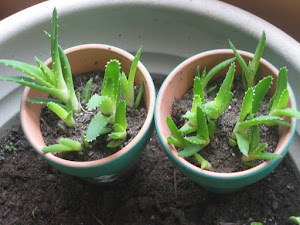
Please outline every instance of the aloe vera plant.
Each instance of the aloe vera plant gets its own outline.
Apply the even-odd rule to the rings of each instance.
[[[266,153],[262,152],[266,147],[266,143],[259,145],[259,129],[258,125],[272,122],[273,123],[279,125],[284,125],[288,126],[288,124],[280,118],[282,117],[268,115],[256,116],[256,115],[263,100],[272,82],[272,77],[268,76],[259,81],[259,83],[254,87],[249,88],[245,94],[240,113],[232,134],[232,138],[229,142],[230,146],[234,146],[237,144],[240,150],[243,155],[242,159],[246,164],[250,165],[251,163],[246,162],[251,161],[257,159],[261,159],[268,160],[281,157],[273,153]],[[246,132],[250,129],[249,135],[248,132]]]
[[[173,136],[169,136],[167,139],[169,143],[183,149],[183,150],[178,153],[181,157],[187,157],[194,156],[201,166],[202,169],[206,169],[208,170],[212,168],[211,164],[198,153],[209,144],[214,135],[215,129],[215,120],[218,119],[228,106],[232,98],[233,94],[230,90],[232,85],[235,71],[235,64],[232,63],[220,88],[216,98],[212,101],[205,103],[203,85],[199,76],[195,76],[193,91],[194,95],[192,109],[186,113],[183,117],[189,120],[182,128],[178,129],[173,120],[169,117],[167,117],[167,124]],[[186,134],[190,134],[196,131],[196,135],[192,136],[186,136]]]
[[[142,97],[144,83],[142,83],[135,100],[134,91],[134,81],[137,68],[142,49],[140,48],[133,60],[127,80],[125,72],[121,72],[120,62],[115,59],[110,60],[106,66],[103,83],[101,89],[101,95],[96,94],[91,97],[91,86],[94,79],[90,79],[87,83],[83,94],[77,93],[77,97],[74,88],[71,68],[67,57],[58,42],[58,20],[57,11],[54,7],[52,18],[51,34],[45,32],[51,42],[52,70],[40,60],[35,58],[38,67],[18,61],[0,59],[0,63],[19,70],[32,77],[4,75],[0,76],[0,81],[12,81],[49,94],[55,98],[38,98],[26,99],[30,102],[46,106],[68,125],[72,129],[76,124],[74,117],[74,113],[78,113],[82,110],[86,111],[85,107],[89,110],[97,110],[98,106],[100,110],[91,121],[85,134],[81,134],[82,139],[82,143],[78,141],[67,138],[61,138],[58,144],[50,145],[41,150],[45,153],[49,152],[78,151],[89,146],[89,142],[91,142],[101,135],[108,134],[111,139],[107,146],[111,148],[117,147],[126,140],[128,127],[126,119],[126,107],[138,107]],[[84,100],[85,105],[80,105],[80,97]]]
[[[286,126],[290,126],[290,123],[282,120],[283,115],[294,117],[298,119],[300,118],[300,112],[294,109],[286,108],[289,98],[289,93],[287,87],[287,72],[286,68],[281,68],[278,75],[276,91],[271,100],[268,107],[270,110],[269,115],[264,115],[256,117],[259,108],[272,82],[272,77],[270,76],[264,78],[254,87],[249,88],[245,94],[240,114],[233,131],[232,138],[229,142],[230,146],[235,146],[237,144],[243,155],[242,159],[245,164],[255,166],[256,164],[250,161],[258,159],[269,160],[280,158],[280,156],[273,153],[263,152],[267,145],[266,143],[259,145],[259,130],[258,125],[263,124],[270,126],[281,125]],[[249,134],[246,132],[250,129]]]
[[[52,21],[51,44],[52,70],[45,65],[42,61],[35,57],[35,60],[39,67],[36,67],[26,63],[13,60],[0,59],[0,63],[13,68],[19,70],[32,77],[21,76],[1,75],[0,78],[1,81],[9,81],[21,84],[40,91],[48,93],[57,98],[66,105],[70,98],[72,105],[72,112],[80,112],[79,104],[74,90],[71,70],[70,65],[66,56],[61,48],[58,44],[58,20],[57,13],[56,9],[53,10]],[[39,102],[47,104],[49,101],[49,99],[39,99]]]
[[[112,141],[108,143],[107,147],[113,148],[118,146],[126,140],[127,135],[126,131],[128,127],[126,119],[126,108],[127,104],[124,102],[129,99],[125,97],[129,92],[130,99],[134,101],[134,96],[133,83],[137,65],[141,52],[141,47],[137,53],[132,63],[129,75],[129,80],[125,82],[124,80],[126,76],[124,72],[120,73],[120,64],[117,60],[113,60],[109,61],[106,67],[103,84],[101,92],[101,96],[96,94],[92,96],[88,102],[87,107],[90,110],[94,110],[99,106],[101,110],[95,117],[91,122],[88,128],[86,138],[87,141],[90,142],[96,139],[100,135],[108,133],[112,130],[106,127],[109,123],[114,123],[114,132],[109,135]],[[133,101],[133,106],[137,108],[141,99],[142,95],[143,87],[142,83],[139,92],[137,96],[135,105]],[[121,100],[121,92],[125,100]],[[126,90],[126,94],[124,94],[123,90]],[[133,96],[132,98],[131,93]]]
[[[248,65],[237,51],[235,47],[230,40],[229,43],[235,55],[237,60],[242,68],[243,72],[242,74],[243,82],[244,89],[246,90],[250,87],[254,87],[256,83],[258,78],[258,71],[260,63],[260,60],[262,56],[264,50],[266,39],[266,35],[264,31],[257,47],[252,61],[249,61]]]
[[[197,122],[196,111],[198,105],[202,105],[203,110],[209,119],[210,127],[213,126],[213,120],[216,120],[225,110],[228,106],[232,98],[233,94],[230,90],[232,85],[235,70],[235,66],[236,65],[232,64],[229,69],[222,85],[215,99],[212,101],[205,103],[204,94],[203,82],[204,80],[196,76],[194,80],[194,95],[192,107],[191,111],[188,111],[183,117],[189,120],[180,130],[181,132],[187,134],[196,131]],[[212,69],[216,73],[224,67],[225,63],[221,63]],[[230,62],[235,59],[229,59]],[[229,60],[226,60],[226,66]]]
[[[294,109],[288,108],[285,107],[287,106],[289,99],[289,92],[287,88],[287,80],[288,82],[287,73],[287,69],[284,67],[280,69],[277,82],[276,91],[271,100],[268,106],[268,109],[270,109],[269,115],[272,116],[277,116],[281,117],[284,116],[293,117],[299,119],[300,119],[300,112]],[[273,122],[270,122],[265,125],[272,126],[277,124]]]

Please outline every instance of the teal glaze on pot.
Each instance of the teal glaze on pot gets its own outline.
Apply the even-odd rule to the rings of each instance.
[[[155,88],[150,74],[140,61],[136,72],[135,83],[139,85],[144,81],[144,89],[143,96],[146,107],[148,111],[144,124],[139,132],[125,147],[114,154],[99,160],[80,162],[66,160],[55,156],[51,153],[43,154],[42,148],[46,146],[40,129],[40,121],[41,105],[31,103],[26,101],[27,98],[40,97],[47,97],[47,94],[26,87],[22,98],[20,114],[22,128],[28,140],[37,152],[53,166],[63,172],[79,177],[92,183],[115,183],[123,180],[133,169],[141,153],[146,146],[152,134],[153,128],[153,119],[155,103]],[[123,50],[109,45],[95,44],[87,44],[73,47],[65,51],[70,63],[73,74],[88,72],[98,70],[104,71],[106,63],[112,59],[118,59],[121,64],[121,70],[128,74],[133,60],[134,56]],[[51,58],[44,63],[51,66]]]
[[[157,97],[154,117],[158,136],[168,156],[176,168],[183,174],[202,186],[209,191],[220,193],[229,193],[234,192],[260,180],[273,171],[279,164],[285,155],[292,140],[296,129],[297,120],[293,118],[284,118],[292,123],[290,128],[280,126],[278,130],[279,131],[280,139],[275,152],[283,157],[282,158],[265,162],[253,168],[243,171],[231,173],[218,173],[204,170],[190,163],[183,158],[179,156],[175,147],[167,142],[167,138],[171,133],[166,122],[166,117],[171,115],[171,107],[173,100],[181,98],[188,89],[192,87],[197,65],[201,68],[207,67],[208,70],[219,63],[234,56],[232,50],[226,49],[208,51],[198,54],[187,59],[176,67],[167,77],[163,83],[160,89]],[[260,76],[272,75],[274,79],[278,75],[278,71],[272,64],[261,58]],[[290,85],[288,87],[290,96],[289,101],[290,107],[297,109],[296,100]],[[253,54],[243,51],[238,51],[243,57],[247,61],[253,57]],[[275,79],[268,94],[272,95],[276,88],[276,81]],[[225,69],[215,76],[221,76],[225,75],[227,67]],[[236,62],[237,68],[236,75],[241,74],[241,69]]]

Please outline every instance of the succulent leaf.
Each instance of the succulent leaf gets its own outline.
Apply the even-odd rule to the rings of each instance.
[[[192,144],[188,146],[182,150],[183,151],[178,152],[178,155],[182,157],[188,157],[192,156],[196,153],[198,152],[206,146],[204,145],[198,145]]]
[[[113,116],[105,116],[101,113],[98,113],[92,120],[89,125],[87,130],[86,139],[90,142],[94,140],[100,135],[108,133],[112,129],[106,128],[106,127],[109,122],[113,119]]]
[[[224,68],[226,67],[235,61],[236,58],[234,57],[235,58],[231,58],[224,61],[220,63],[214,67],[209,71],[205,77],[206,78],[202,81],[203,89],[207,86],[208,83],[214,75],[215,75]],[[206,69],[205,72],[206,74]]]

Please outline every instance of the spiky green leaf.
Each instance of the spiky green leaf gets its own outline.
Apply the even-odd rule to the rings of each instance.
[[[267,147],[267,143],[264,143],[260,145],[256,147],[257,148],[253,150],[252,153],[254,155],[256,155],[262,153],[265,148]]]
[[[229,39],[229,43],[232,49],[237,60],[242,68],[242,69],[244,73],[245,78],[246,76],[246,79],[247,81],[249,76],[248,67],[246,63],[239,53],[237,51],[235,47]]]
[[[260,116],[244,122],[241,122],[239,125],[238,131],[241,133],[243,133],[249,128],[253,126],[265,123],[269,123],[281,121],[281,117],[275,116],[267,116],[263,115],[265,116]]]
[[[182,157],[189,157],[193,155],[198,152],[206,146],[202,145],[197,145],[191,144],[193,145],[190,145],[182,150],[183,151],[181,151],[177,154]]]
[[[195,77],[194,82],[193,93],[194,91],[194,96],[196,96],[196,95],[200,97],[201,103],[204,104],[205,102],[204,97],[204,93],[201,81],[199,77]]]
[[[230,95],[230,91],[232,84],[234,76],[235,70],[235,65],[233,62],[230,67],[223,82],[217,95],[214,101],[216,102],[216,107],[220,108],[224,108],[223,106],[224,102],[228,102],[227,99]]]
[[[1,63],[7,66],[18,70],[34,78],[38,81],[42,83],[46,86],[49,87],[53,87],[53,86],[47,79],[43,73],[42,70],[34,66],[23,62],[12,60],[4,59],[0,59],[0,63]]]
[[[175,138],[176,139],[185,147],[189,145],[189,143],[183,138],[185,137],[182,137],[180,132],[174,122],[170,117],[167,117],[166,122],[167,120],[167,124],[172,134]]]
[[[259,82],[254,88],[254,93],[252,105],[252,113],[255,114],[257,113],[260,106],[272,82],[272,77],[270,76],[268,76],[259,81]]]
[[[64,108],[65,106],[64,107],[63,102],[57,99],[49,98],[30,98],[28,99],[27,100],[27,101],[32,103],[39,104],[46,106],[48,106],[46,105],[50,102],[53,102],[59,105]]]
[[[197,137],[202,138],[204,138],[208,143],[209,141],[209,132],[207,124],[207,121],[204,113],[202,109],[198,105],[197,110]]]
[[[273,111],[272,114],[272,115],[276,116],[280,116],[279,117],[286,115],[285,116],[293,117],[297,119],[300,119],[300,112],[294,109],[290,108],[285,108],[287,109],[278,109]]]
[[[284,66],[283,68],[281,68],[278,75],[277,82],[276,90],[274,96],[273,104],[271,108],[271,111],[273,111],[277,106],[279,102],[281,96],[284,90],[287,89],[287,83],[288,79],[287,74],[287,70]]]
[[[235,133],[235,135],[237,139],[237,144],[239,149],[243,155],[248,156],[249,150],[249,143],[248,136],[245,134],[243,134]]]
[[[262,56],[264,50],[266,39],[266,35],[264,31],[261,37],[258,45],[255,52],[251,65],[251,71],[253,78],[254,79],[257,72],[258,68],[260,64],[260,60]]]
[[[259,126],[257,125],[255,126],[254,126],[250,129],[249,136],[249,151],[250,153],[254,151],[259,145],[260,139]]]
[[[192,144],[200,145],[204,145],[208,142],[204,139],[196,136],[188,136],[190,137],[185,137],[185,140]]]
[[[236,58],[232,58],[228,59],[218,64],[209,71],[205,77],[206,78],[202,81],[203,89],[207,86],[208,83],[214,75],[216,75],[218,72],[232,63],[233,63]]]
[[[118,105],[117,106],[115,117],[115,124],[116,124],[120,125],[126,132],[127,127],[128,127],[126,119],[126,105],[125,101],[120,101]]]
[[[107,124],[113,119],[113,116],[105,116],[101,113],[98,113],[92,120],[89,125],[87,130],[86,137],[87,141],[91,142],[92,141],[94,140],[100,135],[108,133],[111,130],[108,128],[106,128]]]

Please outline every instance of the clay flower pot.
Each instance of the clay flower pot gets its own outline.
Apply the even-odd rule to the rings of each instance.
[[[114,154],[100,160],[81,162],[67,160],[57,157],[51,153],[43,154],[42,149],[46,146],[40,128],[40,115],[42,107],[38,104],[33,104],[27,101],[26,98],[43,97],[47,97],[48,94],[26,87],[23,96],[21,104],[21,110],[20,114],[22,127],[27,138],[36,151],[52,165],[58,169],[66,173],[83,178],[93,183],[98,183],[117,182],[123,179],[147,144],[152,133],[152,125],[155,102],[155,88],[151,76],[141,62],[139,62],[135,78],[135,83],[139,85],[144,81],[144,91],[143,96],[148,113],[144,124],[139,132],[134,139],[123,148]],[[65,51],[70,63],[73,74],[82,73],[98,70],[105,71],[105,66],[110,59],[118,59],[121,63],[122,70],[128,74],[134,56],[127,52],[113,46],[97,44],[91,44],[89,45],[82,45],[70,48]],[[46,65],[51,65],[51,59],[47,59]]]
[[[178,155],[178,153],[174,146],[168,143],[167,137],[172,135],[168,127],[166,120],[167,116],[171,116],[172,108],[172,104],[175,99],[181,99],[188,89],[192,87],[197,65],[201,68],[207,67],[208,72],[214,66],[227,59],[234,57],[232,50],[213,50],[195,55],[178,65],[168,76],[162,85],[157,97],[155,116],[155,122],[158,135],[165,149],[168,156],[179,171],[208,190],[219,193],[226,193],[233,192],[242,188],[263,178],[276,168],[280,162],[282,158],[265,162],[257,166],[244,171],[229,173],[220,173],[204,170],[190,163],[186,160]],[[275,153],[283,157],[286,153],[295,131],[296,125],[296,119],[292,118],[283,118],[291,123],[290,127],[279,126],[278,130],[280,137]],[[275,91],[278,71],[275,67],[265,60],[261,58],[260,79],[265,76],[273,75],[273,84],[267,95],[272,95]],[[289,107],[296,108],[296,101],[292,90],[289,85]],[[239,52],[246,62],[253,58],[253,54],[241,51]],[[241,69],[238,63],[235,64],[237,66],[235,75],[241,75]],[[215,77],[225,75],[227,71],[223,69]]]

